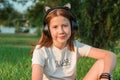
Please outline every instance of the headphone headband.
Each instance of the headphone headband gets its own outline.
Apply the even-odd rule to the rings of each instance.
[[[58,7],[48,9],[46,12],[45,16],[44,17],[44,24],[46,24],[45,19],[47,15],[51,12],[56,9],[63,9],[67,11],[71,10],[67,7],[58,6]]]
[[[68,11],[71,10],[67,7],[63,7],[59,6],[57,7],[48,9],[46,13],[47,13],[47,14],[56,9],[63,9]]]

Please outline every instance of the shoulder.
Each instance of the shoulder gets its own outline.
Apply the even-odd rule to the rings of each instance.
[[[80,42],[77,40],[74,41],[74,46],[77,47],[82,47],[89,46],[89,47],[91,46]]]
[[[42,47],[39,46],[41,45],[36,45],[36,46],[33,52],[33,57],[43,59],[43,58],[46,59],[48,58],[50,51],[50,47],[48,47],[48,48],[44,46]]]
[[[44,50],[51,48],[49,47],[41,46],[43,47],[39,46],[41,45],[36,45],[34,50],[41,51],[46,51]]]
[[[46,55],[50,47],[44,47],[46,46],[40,47],[40,45],[36,45],[36,46],[33,52],[33,55],[36,54]]]
[[[80,42],[76,40],[74,42],[74,46],[78,53],[79,54],[82,56],[87,56],[90,51],[92,47],[91,46]]]

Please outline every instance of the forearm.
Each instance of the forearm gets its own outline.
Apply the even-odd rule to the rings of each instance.
[[[104,68],[103,73],[110,73],[111,74],[116,65],[116,55],[114,53],[110,52],[108,53],[110,54],[106,54],[104,60]]]
[[[32,80],[42,80],[43,76],[43,70],[41,66],[40,65],[36,65],[36,64],[32,66]]]

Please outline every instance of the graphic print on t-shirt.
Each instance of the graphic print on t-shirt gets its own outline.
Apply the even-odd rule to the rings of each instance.
[[[67,59],[64,59],[60,61],[56,60],[55,61],[56,67],[61,67],[70,65],[70,61],[67,57]]]
[[[55,63],[56,67],[56,68],[66,66],[70,66],[71,62],[70,59],[71,61],[70,57],[70,53],[68,53],[67,48],[67,47],[62,50],[60,50],[55,47],[54,47],[50,50],[52,50],[52,54],[51,52],[53,58],[54,58]],[[53,50],[53,48],[54,48],[54,49]],[[57,54],[56,55],[56,53],[57,53]]]

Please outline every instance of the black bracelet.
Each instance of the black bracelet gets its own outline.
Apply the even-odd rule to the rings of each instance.
[[[100,79],[104,79],[102,78],[106,79],[111,80],[112,77],[111,76],[109,73],[102,73],[99,78]]]

